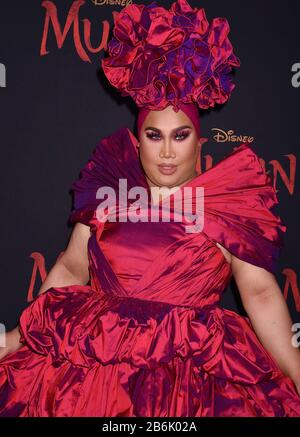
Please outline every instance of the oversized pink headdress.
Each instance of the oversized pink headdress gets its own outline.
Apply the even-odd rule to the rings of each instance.
[[[119,13],[114,12],[114,23],[113,36],[108,45],[108,52],[109,56],[101,60],[103,70],[110,83],[120,91],[122,96],[131,96],[139,108],[144,108],[137,120],[145,119],[146,110],[161,110],[172,104],[174,110],[185,109],[185,113],[195,114],[195,107],[206,109],[226,102],[235,86],[231,81],[230,74],[233,67],[240,67],[240,60],[234,55],[232,45],[227,36],[230,30],[227,19],[219,17],[213,19],[211,23],[207,21],[204,9],[191,8],[186,0],[176,0],[168,10],[154,2],[146,5],[131,4],[122,9]],[[194,115],[193,124],[198,123]],[[200,134],[199,125],[195,128]]]

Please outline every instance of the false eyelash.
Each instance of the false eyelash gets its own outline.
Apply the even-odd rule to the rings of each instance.
[[[181,131],[183,132],[179,132],[176,136],[179,135],[177,136],[182,136],[183,138],[182,140],[186,139],[188,137],[189,133],[188,131]],[[147,138],[153,139],[159,135],[157,134],[153,134],[155,133],[149,134],[148,133],[146,134]]]

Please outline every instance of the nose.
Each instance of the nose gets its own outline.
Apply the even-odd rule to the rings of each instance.
[[[171,141],[164,141],[159,154],[160,158],[175,158],[176,156],[176,155],[171,145]]]

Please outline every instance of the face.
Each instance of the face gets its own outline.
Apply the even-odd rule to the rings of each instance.
[[[162,110],[158,111],[150,111],[145,119],[140,131],[139,152],[140,158],[149,186],[156,186],[160,187],[164,186],[170,188],[183,185],[191,180],[197,175],[196,166],[198,155],[200,153],[201,141],[197,136],[196,130],[192,122],[186,114],[180,110],[176,113],[171,105]],[[165,167],[162,165],[169,165],[173,167]]]

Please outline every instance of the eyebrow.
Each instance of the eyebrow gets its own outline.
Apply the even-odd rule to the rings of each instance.
[[[171,132],[186,128],[188,128],[192,129],[193,128],[189,125],[185,125],[172,129],[172,131]],[[145,128],[145,132],[147,130],[153,130],[159,132],[161,132],[160,129],[154,127],[148,126],[150,127]]]

